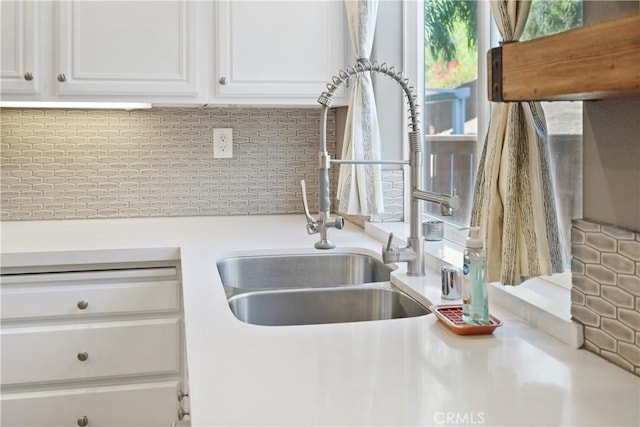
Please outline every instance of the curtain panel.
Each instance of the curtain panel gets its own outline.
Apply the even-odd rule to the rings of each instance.
[[[475,183],[471,225],[480,227],[486,248],[487,268],[486,279],[490,282],[500,282],[506,285],[517,285],[527,278],[556,273],[563,271],[563,256],[550,168],[547,125],[540,102],[523,102],[519,103],[493,103],[489,129],[485,140]],[[531,0],[491,0],[492,13],[504,43],[517,42],[523,32],[531,5]]]
[[[370,73],[364,73],[350,79],[351,89],[349,106],[346,120],[341,159],[358,160],[380,160],[380,137],[374,92]],[[367,216],[384,212],[381,173],[381,165],[351,165],[341,164],[339,171],[339,176],[337,189],[338,211],[345,214]],[[345,7],[353,49],[357,60],[369,59],[373,43],[378,5],[378,0],[345,0]]]

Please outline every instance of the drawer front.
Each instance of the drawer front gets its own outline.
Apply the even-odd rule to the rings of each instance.
[[[62,316],[79,317],[90,315],[119,314],[178,311],[180,307],[179,286],[175,268],[160,268],[154,269],[90,272],[37,274],[29,275],[3,276],[1,295],[2,320],[22,320]]]
[[[180,318],[175,318],[151,320],[84,324],[80,326],[35,327],[25,328],[6,328],[1,331],[2,374],[1,379],[3,385],[103,378],[115,376],[129,376],[160,373],[178,373],[180,368]]]
[[[91,427],[106,426],[169,426],[177,420],[178,402],[176,396],[179,385],[176,380],[155,383],[42,392],[3,394],[1,404],[1,425],[7,426],[77,426],[82,423],[82,417],[86,417],[87,425]]]

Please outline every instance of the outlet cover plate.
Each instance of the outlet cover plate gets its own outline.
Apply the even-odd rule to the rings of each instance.
[[[216,128],[213,132],[213,143],[214,158],[233,158],[233,133],[231,128]]]

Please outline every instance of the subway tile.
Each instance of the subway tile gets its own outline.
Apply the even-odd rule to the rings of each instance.
[[[587,264],[586,267],[586,275],[599,283],[605,285],[614,285],[616,282],[616,274],[611,270],[601,265],[595,264]]]
[[[572,305],[585,305],[586,301],[586,295],[579,290],[574,286],[573,286],[570,292],[571,292],[571,301]]]
[[[626,360],[632,364],[636,366],[640,366],[640,347],[632,343],[622,342],[618,342],[618,354]]]
[[[640,312],[633,310],[621,308],[618,311],[618,319],[623,323],[631,328],[636,331],[640,331]]]
[[[220,108],[215,110],[185,109],[155,109],[144,113],[130,112],[84,111],[80,114],[68,114],[63,110],[52,113],[43,110],[41,116],[48,121],[32,128],[16,126],[18,137],[10,141],[18,158],[39,158],[35,163],[14,163],[13,172],[3,156],[3,195],[29,191],[29,170],[37,171],[44,184],[72,192],[71,201],[58,190],[45,190],[56,200],[63,200],[66,208],[55,212],[54,218],[71,216],[68,206],[80,206],[84,203],[96,203],[96,209],[81,211],[88,217],[107,217],[154,214],[166,215],[178,211],[156,210],[138,211],[130,206],[124,213],[106,210],[100,203],[113,207],[113,200],[102,197],[99,202],[88,202],[95,197],[82,192],[98,188],[109,192],[115,200],[132,202],[138,191],[153,191],[168,199],[169,207],[179,210],[195,198],[203,198],[202,205],[219,200],[219,195],[211,193],[202,181],[223,185],[225,193],[247,198],[248,192],[238,186],[254,186],[265,181],[264,193],[277,202],[262,209],[270,213],[287,213],[300,211],[297,181],[306,176],[309,190],[318,187],[314,174],[317,160],[319,113],[315,110],[300,112],[295,109]],[[223,123],[233,123],[242,119],[234,128],[237,144],[248,145],[253,136],[261,137],[256,128],[268,129],[261,139],[266,145],[253,152],[249,149],[238,150],[242,157],[222,164],[211,159],[210,136],[202,134]],[[245,206],[248,214],[259,211],[261,204],[247,203],[234,206],[227,204],[224,211],[217,209],[218,214],[231,214],[231,209]],[[335,119],[330,114],[328,130],[330,150],[335,136]],[[246,179],[234,179],[242,163],[249,166]],[[209,214],[215,210],[190,209],[180,214]],[[15,183],[5,179],[8,171],[14,174]],[[9,208],[20,209],[24,204],[8,204]],[[42,129],[43,134],[33,135],[32,129]],[[272,173],[274,169],[286,169],[286,173]],[[32,150],[48,151],[44,156]],[[184,190],[173,186],[179,181]],[[40,209],[39,214],[46,215],[47,209]],[[26,156],[19,152],[32,149]],[[139,187],[146,182],[152,187]],[[238,112],[236,116],[230,116],[230,111]],[[8,218],[7,212],[3,212],[3,218]],[[74,196],[80,202],[72,202]]]
[[[597,354],[600,354],[600,350],[601,351],[599,347],[587,339],[585,339],[583,343],[583,349],[590,351]]]
[[[601,286],[601,294],[603,298],[610,302],[618,307],[630,308],[634,308],[634,296],[631,294],[617,287],[613,286]]]
[[[634,330],[623,324],[615,319],[601,318],[601,329],[619,341],[623,341],[633,343],[635,338]]]
[[[585,325],[590,326],[596,327],[600,326],[600,317],[597,313],[586,307],[579,305],[572,304],[571,309],[571,314],[575,320]]]
[[[634,240],[634,232],[616,227],[607,225],[602,225],[601,229],[603,233],[605,233],[613,237],[618,240]]]
[[[590,263],[592,264],[600,262],[600,252],[597,250],[586,245],[572,244],[571,251],[572,256],[578,260],[584,263]]]
[[[592,342],[595,345],[602,350],[607,350],[611,352],[615,352],[617,348],[616,341],[613,337],[609,335],[600,329],[592,327],[585,326],[585,338]]]
[[[601,230],[601,226],[599,224],[589,221],[581,219],[573,219],[572,222],[573,226],[584,232],[597,232]]]
[[[617,243],[615,239],[603,233],[586,233],[586,244],[594,248],[601,252],[615,252],[617,248]]]
[[[617,278],[617,285],[621,288],[635,296],[640,298],[640,276],[636,275],[625,275],[619,274]]]
[[[575,244],[582,244],[586,243],[586,233],[576,227],[572,227],[571,230],[571,242]]]
[[[616,307],[612,304],[605,300],[599,297],[588,295],[586,297],[586,306],[601,316],[605,317],[616,318]]]
[[[631,260],[636,262],[640,262],[640,242],[634,241],[618,241],[618,252],[622,255]]]
[[[601,256],[601,263],[607,267],[611,270],[616,272],[620,274],[634,274],[635,266],[633,261],[626,257],[616,253],[603,253]]]
[[[587,295],[600,295],[600,286],[597,282],[585,276],[577,275],[573,275],[572,279],[572,283],[575,288],[583,293]]]
[[[626,370],[633,372],[634,366],[627,360],[618,354],[613,352],[609,351],[603,349],[600,353],[601,356],[606,359]]]

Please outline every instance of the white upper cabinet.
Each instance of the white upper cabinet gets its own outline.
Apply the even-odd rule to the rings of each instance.
[[[39,41],[38,8],[35,3],[3,0],[0,4],[1,35],[0,40],[0,87],[3,94],[11,94],[32,95],[38,93],[41,76],[39,72],[38,63]]]
[[[322,0],[315,1],[217,1],[215,15],[217,42],[215,52],[216,70],[214,82],[214,102],[253,103],[264,103],[269,100],[275,103],[316,105],[316,100],[335,73],[346,64],[346,26],[343,2]],[[336,95],[336,103],[344,102],[344,90]]]
[[[204,103],[208,94],[204,86],[207,62],[203,57],[204,46],[199,33],[205,21],[200,11],[204,3],[187,0],[159,1],[98,1],[76,0],[56,1],[2,0],[1,56],[2,64],[0,95],[3,101],[116,101],[172,103]]]
[[[87,95],[122,96],[151,101],[156,97],[197,97],[199,92],[198,81],[198,39],[197,10],[199,2],[185,0],[177,1],[89,1],[75,0],[57,3],[57,58],[56,93],[62,96]]]
[[[116,101],[167,104],[317,105],[317,99],[333,75],[353,60],[347,57],[348,38],[343,2],[332,0],[280,1],[112,0],[63,0],[57,1],[1,0],[2,11],[0,96],[3,101]],[[346,104],[345,88],[340,88],[334,99],[334,105]]]

